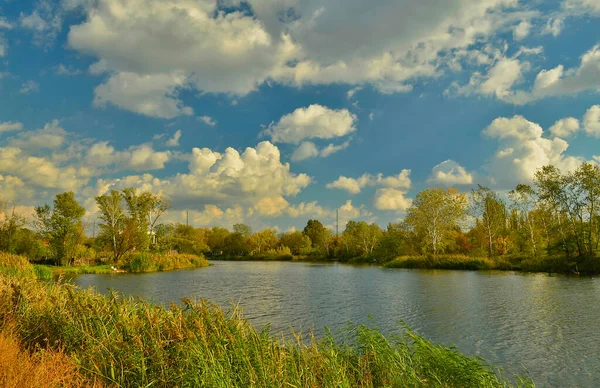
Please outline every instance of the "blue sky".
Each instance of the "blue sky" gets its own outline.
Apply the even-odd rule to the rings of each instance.
[[[302,228],[310,217],[332,226],[339,208],[341,223],[354,218],[384,225],[402,218],[418,190],[430,187],[454,187],[467,192],[477,183],[505,192],[520,182],[530,183],[536,169],[549,163],[568,171],[584,161],[600,162],[600,0],[525,1],[507,0],[381,0],[370,2],[359,0],[48,0],[34,1],[0,0],[0,192],[4,201],[15,202],[23,212],[52,199],[56,193],[72,189],[87,209],[89,220],[97,216],[93,198],[110,190],[133,186],[168,196],[174,205],[166,220],[182,221],[187,210],[194,226],[226,225],[244,221],[254,227]]]

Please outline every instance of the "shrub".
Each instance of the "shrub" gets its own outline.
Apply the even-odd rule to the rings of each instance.
[[[36,274],[33,266],[29,263],[28,259],[22,256],[6,253],[0,253],[0,274],[2,274],[24,278],[35,278]]]
[[[147,253],[145,252],[141,253],[133,252],[122,256],[117,263],[117,267],[125,270],[129,272],[141,272],[164,271],[178,269],[204,267],[209,265],[208,261],[203,257],[194,255],[186,254]]]

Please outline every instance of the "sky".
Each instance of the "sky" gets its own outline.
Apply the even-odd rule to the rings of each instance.
[[[382,227],[402,219],[418,191],[433,187],[453,187],[466,192],[479,183],[505,193],[520,183],[532,183],[534,171],[550,163],[567,172],[585,161],[600,163],[600,0],[412,0],[0,0],[0,200],[16,204],[24,214],[31,214],[33,206],[50,203],[58,192],[73,191],[87,210],[86,221],[98,218],[94,197],[113,189],[135,187],[168,197],[173,205],[164,221],[185,222],[186,212],[193,227],[225,226],[241,222],[258,229],[275,226],[281,231],[301,229],[311,217],[333,228],[338,210],[341,228],[350,219],[377,223]]]

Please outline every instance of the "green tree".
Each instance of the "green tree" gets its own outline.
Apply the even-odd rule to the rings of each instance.
[[[364,221],[349,221],[347,224],[342,236],[346,246],[347,253],[353,256],[369,256],[376,250],[377,245],[383,234],[382,230],[374,223],[370,225]]]
[[[57,265],[71,265],[77,253],[78,246],[83,240],[85,236],[82,221],[85,210],[76,200],[73,192],[66,192],[61,194],[57,194],[54,201],[54,207],[52,212],[47,204],[41,207],[36,207],[36,213],[38,217],[39,223],[43,227],[43,232],[49,240],[52,248]]]
[[[506,205],[496,192],[484,186],[478,185],[477,189],[473,189],[471,195],[471,213],[479,221],[485,232],[488,251],[488,257],[492,257],[494,252],[493,246],[498,237],[503,237],[502,235],[506,228],[507,214]]]
[[[294,255],[299,255],[307,251],[312,247],[312,243],[309,237],[301,231],[296,231],[288,233],[282,233],[279,237],[280,244],[289,248]]]
[[[427,250],[429,250],[435,255],[444,247],[445,243],[444,239],[449,231],[464,219],[467,213],[467,202],[465,194],[461,194],[455,189],[432,188],[419,192],[408,211],[406,222],[419,236]]]
[[[22,229],[26,222],[24,217],[16,211],[16,205],[0,201],[0,250],[7,252],[15,253],[19,232]]]
[[[253,233],[248,242],[250,247],[252,251],[259,254],[265,252],[270,249],[274,249],[278,243],[277,236],[275,230],[267,228],[262,231]]]
[[[324,239],[327,237],[327,230],[320,221],[310,219],[304,229],[303,233],[310,238],[313,249],[318,249],[323,246]]]
[[[533,189],[528,185],[520,184],[508,194],[512,202],[512,209],[516,212],[515,216],[519,218],[517,221],[517,230],[525,229],[531,246],[532,254],[534,258],[537,256],[537,247],[536,234],[534,224],[534,211],[536,207],[536,195]]]
[[[109,245],[112,252],[112,258],[115,262],[124,254],[134,247],[133,243],[127,237],[126,231],[128,220],[122,207],[122,198],[121,193],[112,189],[109,193],[96,197],[95,199],[99,209],[99,217],[102,222],[99,226],[100,232],[98,237],[101,241],[105,241],[107,245]]]

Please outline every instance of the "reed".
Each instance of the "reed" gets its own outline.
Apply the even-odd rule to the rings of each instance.
[[[408,268],[431,269],[451,269],[474,270],[494,269],[498,268],[498,264],[494,260],[482,257],[474,257],[463,255],[458,255],[421,256],[405,256],[399,257],[384,265],[389,268]]]
[[[509,385],[497,370],[477,358],[467,357],[453,348],[433,344],[406,327],[402,327],[396,336],[386,337],[379,330],[362,325],[349,326],[340,340],[329,334],[321,338],[296,333],[287,338],[273,336],[268,330],[257,331],[244,319],[237,307],[227,311],[205,301],[182,300],[182,305],[172,304],[168,309],[113,293],[105,296],[67,284],[40,282],[30,277],[10,275],[0,275],[0,323],[10,323],[12,335],[29,351],[60,352],[73,361],[86,381],[100,382],[107,386],[151,386],[162,387],[185,386],[220,387],[419,387],[500,387]],[[529,380],[519,379],[517,385],[533,386]],[[25,369],[28,365],[23,361],[17,361]]]

